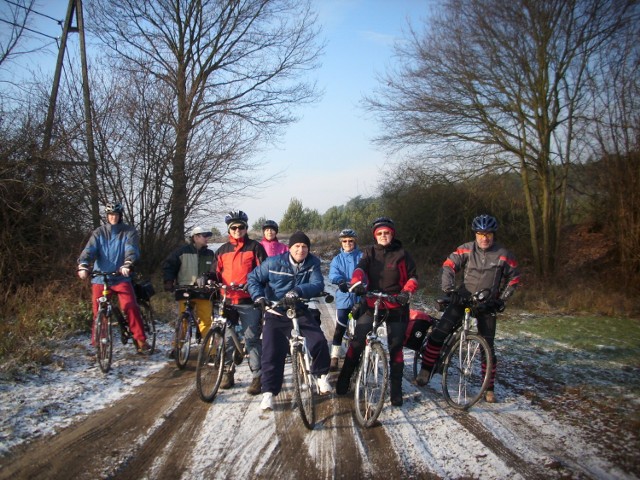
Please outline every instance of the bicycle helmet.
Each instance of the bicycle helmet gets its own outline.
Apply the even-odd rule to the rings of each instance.
[[[486,214],[482,214],[474,218],[472,222],[472,231],[477,232],[481,231],[486,232],[495,232],[498,228],[498,223],[496,219],[492,216]]]
[[[241,223],[248,226],[248,217],[246,213],[240,210],[237,211],[232,211],[228,213],[225,217],[225,222],[228,226],[234,223]]]
[[[354,230],[350,229],[347,228],[342,230],[339,235],[339,238],[349,237],[350,238],[357,238],[357,234]]]
[[[376,230],[383,227],[389,228],[391,230],[395,233],[395,225],[393,221],[393,220],[388,217],[380,217],[376,219],[375,219],[372,224],[372,233],[375,235]]]
[[[271,220],[266,220],[262,226],[262,231],[264,232],[265,229],[270,228],[275,230],[276,234],[278,233],[279,229],[278,225],[275,221]]]
[[[122,215],[124,210],[124,209],[121,203],[117,202],[113,202],[105,205],[105,212],[106,214],[115,213]]]

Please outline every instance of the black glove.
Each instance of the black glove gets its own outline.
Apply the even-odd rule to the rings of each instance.
[[[494,303],[496,312],[500,313],[504,312],[505,308],[505,304],[504,300],[500,299],[496,299]]]
[[[360,282],[356,284],[351,287],[350,291],[358,296],[364,295],[366,293],[367,289],[365,285]]]
[[[284,302],[286,306],[291,307],[295,307],[299,299],[299,295],[295,290],[291,290],[285,295]]]
[[[449,297],[449,304],[455,305],[460,303],[460,297],[457,290],[454,286],[450,286],[443,288],[443,292]]]
[[[396,296],[396,300],[400,305],[405,306],[409,303],[410,299],[410,293],[407,291],[402,291]]]
[[[268,303],[265,297],[260,297],[254,302],[254,306],[257,308],[262,309],[260,310],[265,311],[268,305]]]
[[[338,288],[339,290],[344,293],[348,293],[349,291],[349,286],[347,282],[345,281],[341,281],[340,283],[339,281]]]
[[[167,292],[172,292],[174,289],[173,280],[165,280],[164,283],[164,290]]]

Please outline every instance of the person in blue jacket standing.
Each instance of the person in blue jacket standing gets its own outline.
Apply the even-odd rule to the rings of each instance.
[[[340,232],[339,237],[341,244],[341,252],[333,258],[330,264],[329,277],[329,281],[335,285],[345,284],[350,281],[357,264],[362,256],[362,252],[357,245],[357,233],[351,229],[345,229]],[[342,340],[347,328],[349,319],[348,315],[359,298],[353,293],[337,290],[335,296],[337,314],[336,325],[332,341],[330,371],[337,371]]]
[[[248,291],[255,304],[261,307],[264,313],[264,319],[262,342],[262,390],[263,396],[260,406],[262,410],[273,410],[273,397],[280,393],[284,377],[285,358],[289,350],[289,340],[291,333],[292,323],[285,313],[288,306],[303,310],[298,319],[301,332],[305,337],[312,357],[311,373],[319,377],[318,384],[321,393],[330,393],[332,389],[327,380],[330,360],[328,345],[323,332],[320,327],[320,312],[299,302],[299,298],[308,299],[319,296],[325,287],[319,258],[309,253],[310,245],[310,238],[302,232],[296,232],[289,238],[289,251],[280,255],[269,257],[251,272],[247,278]],[[271,301],[277,302],[283,299],[285,305],[272,311],[266,311]]]

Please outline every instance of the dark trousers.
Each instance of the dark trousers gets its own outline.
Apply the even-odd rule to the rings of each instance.
[[[262,393],[271,392],[275,395],[280,393],[284,377],[285,358],[289,350],[289,339],[291,335],[292,321],[285,316],[278,316],[268,312],[264,316],[262,344]],[[305,315],[298,318],[301,333],[305,338],[313,360],[311,368],[313,374],[318,376],[329,372],[330,358],[327,342],[318,322],[308,310]]]

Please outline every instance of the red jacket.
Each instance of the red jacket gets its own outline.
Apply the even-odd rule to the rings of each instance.
[[[216,273],[218,280],[225,285],[236,284],[247,284],[247,275],[267,258],[267,255],[262,244],[245,236],[237,240],[230,236],[229,241],[223,244],[216,252]],[[231,304],[246,303],[251,303],[251,296],[245,291],[228,291],[227,298]]]

